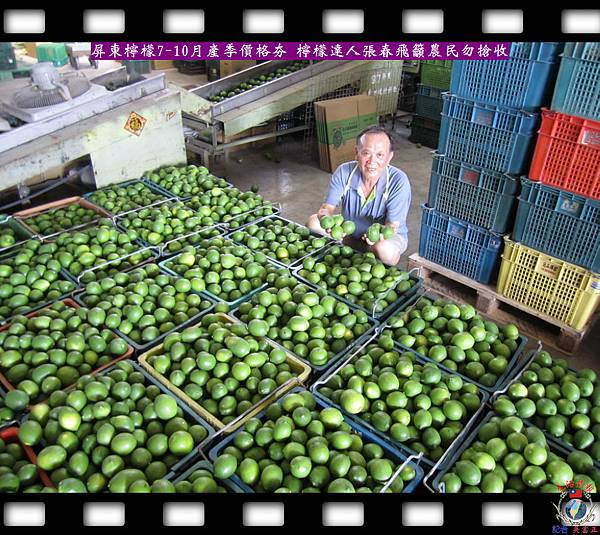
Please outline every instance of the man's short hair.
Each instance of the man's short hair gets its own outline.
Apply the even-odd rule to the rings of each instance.
[[[389,132],[385,128],[381,126],[377,126],[373,125],[375,126],[370,126],[366,128],[358,135],[356,139],[356,143],[357,147],[360,147],[362,143],[361,142],[363,136],[367,134],[378,134],[382,133],[386,135],[389,141],[390,151],[391,153],[393,150],[393,139]]]

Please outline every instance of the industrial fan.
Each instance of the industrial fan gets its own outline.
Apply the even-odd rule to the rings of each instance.
[[[107,89],[103,86],[91,83],[82,73],[77,72],[59,73],[51,63],[38,63],[31,68],[31,84],[24,88],[17,91],[12,97],[11,101],[3,103],[4,111],[26,122],[36,122],[70,110],[81,105],[89,102],[107,93]]]

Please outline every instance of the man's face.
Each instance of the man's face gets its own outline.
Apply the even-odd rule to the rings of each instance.
[[[358,165],[364,179],[371,181],[377,180],[391,160],[394,154],[390,150],[390,146],[388,136],[384,133],[373,133],[362,136],[362,144],[356,148]]]

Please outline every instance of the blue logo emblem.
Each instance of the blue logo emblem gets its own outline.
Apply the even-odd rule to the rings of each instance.
[[[586,504],[582,501],[578,499],[571,499],[565,506],[565,513],[570,519],[575,521],[580,520],[586,516],[587,512],[587,508]]]

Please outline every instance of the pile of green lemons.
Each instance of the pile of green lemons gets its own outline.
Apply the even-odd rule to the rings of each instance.
[[[126,342],[104,327],[102,319],[94,311],[83,308],[76,308],[59,301],[29,318],[25,316],[15,316],[6,330],[0,332],[0,370],[16,390],[8,393],[5,402],[8,407],[17,410],[23,410],[30,403],[47,397],[53,393],[74,384],[80,377],[108,364],[115,359],[124,355],[130,349]]]
[[[212,302],[203,298],[194,291],[190,281],[162,273],[157,265],[151,263],[127,273],[118,273],[113,276],[88,283],[81,298],[84,304],[90,308],[90,313],[98,323],[110,329],[117,330],[137,344],[146,345],[198,315],[212,306]]]
[[[265,284],[269,273],[276,271],[276,267],[267,261],[267,257],[263,253],[254,252],[247,248],[221,238],[215,238],[209,241],[203,241],[200,247],[188,250],[168,261],[165,267],[189,281],[193,290],[199,292],[206,291],[217,298],[226,302],[233,302],[247,295]]]
[[[330,296],[323,289],[315,291],[303,284],[299,283],[292,287],[275,288],[270,287],[254,295],[250,301],[240,305],[237,315],[243,322],[248,323],[254,319],[263,320],[268,327],[267,336],[314,366],[320,367],[329,363],[334,356],[341,354],[372,327],[366,312],[356,310]]]
[[[564,487],[570,482],[582,481],[584,485],[592,485],[593,493],[600,482],[600,470],[594,467],[593,461],[589,455],[580,451],[574,451],[564,455],[557,454],[555,449],[547,442],[543,433],[537,427],[525,425],[521,419],[515,416],[502,417],[498,416],[491,416],[479,428],[474,442],[468,445],[454,464],[440,479],[447,493],[467,492],[486,493],[509,493],[534,492],[557,493],[559,486]]]
[[[236,433],[230,446],[223,449],[214,462],[215,477],[226,479],[236,475],[244,484],[261,493],[379,493],[388,485],[387,492],[400,493],[416,474],[412,465],[407,465],[396,478],[392,479],[399,466],[399,461],[390,458],[379,444],[366,440],[352,428],[337,408],[320,408],[312,394],[306,391],[286,395],[281,401],[269,405],[263,416],[249,420],[243,429]]]
[[[253,250],[262,252],[269,257],[285,265],[290,265],[299,259],[327,245],[327,238],[310,234],[309,228],[275,217],[265,219],[245,227],[232,233],[229,238],[236,242],[244,245]]]
[[[383,313],[404,294],[414,287],[415,281],[410,278],[407,272],[397,268],[388,266],[377,259],[373,252],[361,253],[356,251],[350,247],[336,245],[326,250],[322,257],[316,258],[311,256],[304,259],[298,274],[308,282],[325,288],[346,300],[361,307],[379,314]]]
[[[450,446],[481,405],[482,395],[478,387],[464,381],[458,376],[442,372],[435,363],[422,364],[416,360],[415,355],[409,352],[399,353],[380,340],[377,344],[371,344],[328,380],[324,386],[317,391],[338,405],[348,414],[355,415],[392,440],[436,462]]]
[[[494,403],[495,411],[504,416],[515,415],[531,421],[553,438],[579,450],[587,452],[596,462],[600,461],[600,390],[596,373],[590,369],[575,371],[568,368],[567,361],[563,359],[554,359],[547,351],[541,351],[535,356],[534,360],[518,379],[509,386],[506,395],[499,396]]]
[[[440,299],[434,301],[426,298],[421,298],[412,308],[389,319],[384,334],[390,336],[404,348],[413,350],[453,371],[457,371],[480,384],[490,388],[497,386],[508,368],[519,347],[520,334],[516,326],[508,324],[500,328],[493,322],[483,320],[476,312],[473,306],[465,304],[460,306],[448,300]]]
[[[20,427],[19,438],[23,444],[41,448],[37,456],[37,466],[48,473],[58,492],[122,493],[127,492],[169,492],[173,485],[164,479],[175,465],[191,453],[208,435],[207,429],[181,410],[174,397],[163,393],[140,372],[135,369],[130,361],[124,360],[100,376],[81,376],[74,390],[53,392],[47,404],[34,405],[28,418]]]
[[[280,386],[298,375],[298,371],[290,366],[288,354],[264,338],[268,328],[264,321],[254,320],[248,325],[229,322],[212,314],[203,318],[199,324],[169,335],[158,349],[152,351],[146,363],[159,374],[207,411],[226,425],[258,403]]]
[[[116,215],[128,211],[134,210],[157,202],[166,199],[164,195],[156,192],[140,181],[124,186],[118,184],[100,189],[90,195],[89,200],[93,203]]]
[[[68,230],[74,227],[90,223],[100,217],[98,213],[77,203],[74,203],[62,208],[53,209],[40,214],[25,218],[23,222],[32,229],[35,234],[42,236],[47,236]]]

